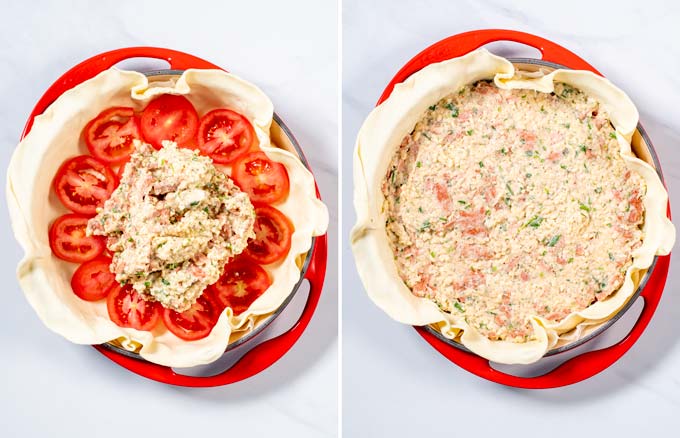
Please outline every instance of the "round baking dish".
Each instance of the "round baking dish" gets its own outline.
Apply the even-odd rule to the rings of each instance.
[[[545,356],[553,356],[573,349],[600,335],[623,315],[639,297],[643,297],[645,305],[634,327],[624,339],[611,347],[585,353],[570,359],[545,374],[534,377],[519,377],[493,369],[488,360],[474,354],[457,341],[446,338],[437,330],[429,326],[414,327],[419,334],[439,352],[453,362],[476,375],[504,385],[533,389],[559,387],[582,381],[602,371],[619,359],[636,341],[649,322],[659,302],[667,277],[670,255],[655,257],[634,294],[614,317],[596,326],[581,339],[550,350]],[[575,54],[560,46],[545,39],[530,34],[514,31],[493,29],[467,32],[447,38],[427,48],[410,60],[395,76],[385,89],[377,104],[378,105],[388,98],[396,84],[404,81],[411,75],[428,65],[464,55],[494,41],[508,41],[520,43],[536,48],[542,53],[542,59],[516,58],[509,59],[518,69],[532,71],[562,68],[589,70],[601,75],[596,69]],[[664,181],[658,157],[642,125],[639,124],[631,142],[633,151],[639,157],[655,168],[662,182]],[[666,210],[670,218],[670,204]]]
[[[257,342],[256,337],[281,314],[306,279],[310,284],[309,295],[303,311],[296,323],[283,334],[253,347],[233,366],[221,374],[204,377],[189,376],[176,373],[170,368],[146,361],[138,353],[126,350],[115,341],[93,346],[108,358],[131,371],[148,378],[173,385],[198,387],[227,385],[250,377],[270,366],[284,355],[297,341],[307,326],[316,308],[322,289],[327,260],[327,239],[324,235],[312,238],[310,250],[298,258],[298,264],[301,270],[300,278],[280,307],[275,312],[258,320],[254,328],[244,335],[233,334],[227,347],[227,351],[249,342]],[[106,52],[86,60],[69,70],[50,87],[35,106],[21,135],[22,139],[30,131],[35,117],[43,112],[62,93],[122,61],[134,58],[152,58],[166,60],[170,65],[170,69],[145,72],[151,82],[164,80],[180,75],[188,68],[221,69],[218,66],[188,54],[167,49],[151,47],[132,47]],[[297,141],[281,119],[275,113],[270,134],[273,144],[296,155],[307,169],[311,169]],[[317,197],[321,198],[316,187]]]

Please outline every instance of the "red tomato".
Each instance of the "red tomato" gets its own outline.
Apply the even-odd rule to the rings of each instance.
[[[167,328],[174,334],[182,339],[191,341],[204,338],[209,335],[218,320],[221,310],[210,290],[205,290],[193,306],[189,309],[181,313],[175,311],[171,309],[165,308],[163,312],[163,320]]]
[[[252,152],[242,157],[235,162],[232,169],[232,177],[237,185],[249,196],[252,202],[274,203],[281,201],[287,197],[289,190],[289,178],[286,168],[280,163],[271,160],[261,151]]]
[[[116,284],[111,290],[107,299],[107,308],[110,319],[117,325],[121,327],[133,328],[138,330],[149,331],[153,329],[159,321],[161,312],[161,307],[159,303],[145,300],[129,285],[123,286]]]
[[[52,224],[49,230],[49,242],[54,255],[63,260],[78,263],[82,263],[93,259],[102,253],[105,248],[105,242],[103,237],[99,236],[87,236],[86,232],[88,217],[75,214],[66,214],[56,219]]]
[[[143,138],[159,150],[162,146],[161,141],[170,140],[175,142],[180,146],[186,146],[194,143],[198,124],[198,116],[196,110],[188,99],[182,96],[176,95],[164,94],[150,102],[141,114],[141,131]]]
[[[110,270],[111,258],[99,257],[95,259],[85,263],[78,267],[72,276],[71,283],[72,289],[75,294],[82,299],[88,301],[97,301],[106,297],[116,283],[115,276]]]
[[[129,156],[124,162],[120,163],[118,170],[116,172],[116,176],[119,182],[121,180],[124,172],[125,167],[129,161]]]
[[[228,263],[225,267],[225,272],[220,278],[212,287],[216,297],[222,308],[229,307],[233,310],[234,314],[237,315],[247,310],[254,301],[268,289],[272,282],[268,274],[262,267],[247,259],[240,258]]]
[[[210,112],[202,117],[198,131],[198,146],[201,151],[212,158],[216,163],[227,164],[248,152],[255,145],[257,140],[255,132],[250,122],[240,114],[227,109],[218,109]]]
[[[82,155],[70,159],[63,163],[57,172],[53,185],[56,193],[61,202],[68,208],[74,212],[86,215],[95,215],[97,207],[102,207],[117,185],[117,180],[110,168],[95,158],[87,155]]]
[[[281,260],[287,255],[291,245],[291,237],[294,231],[294,227],[290,220],[282,213],[275,208],[264,204],[255,206],[256,217],[254,225],[255,238],[250,240],[243,254],[256,262],[260,264],[269,264]]]
[[[132,108],[124,107],[112,107],[102,112],[94,119],[89,122],[84,129],[84,136],[88,149],[93,156],[108,164],[116,164],[125,161],[133,151],[133,139],[141,139],[138,121]]]

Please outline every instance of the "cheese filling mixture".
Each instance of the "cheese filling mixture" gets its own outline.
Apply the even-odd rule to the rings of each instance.
[[[616,133],[599,102],[567,84],[557,83],[553,94],[527,90],[503,90],[482,80],[440,100],[425,113],[410,135],[406,136],[392,160],[382,186],[387,232],[400,276],[415,295],[435,301],[445,311],[463,316],[467,324],[491,340],[506,340],[520,343],[535,339],[529,318],[537,315],[553,323],[606,298],[621,287],[634,250],[641,244],[644,213],[642,198],[647,190],[643,179],[629,169],[620,154]]]
[[[119,185],[101,210],[88,224],[88,234],[108,236],[107,247],[113,254],[113,260],[110,268],[120,283],[129,283],[145,299],[159,302],[165,307],[181,312],[190,308],[208,285],[219,279],[228,260],[246,249],[248,239],[254,237],[253,227],[255,216],[254,209],[248,197],[224,174],[213,165],[212,160],[188,149],[179,148],[173,142],[164,142],[162,149],[157,151],[149,145],[136,141],[136,149],[125,168]]]

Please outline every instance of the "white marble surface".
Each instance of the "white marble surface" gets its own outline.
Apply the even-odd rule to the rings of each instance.
[[[329,270],[325,290],[316,314],[304,335],[286,356],[264,372],[248,380],[221,388],[195,389],[172,387],[147,380],[120,368],[89,347],[73,345],[45,328],[28,304],[15,281],[14,269],[22,254],[9,229],[3,186],[0,211],[2,259],[3,315],[0,319],[0,343],[3,347],[0,362],[0,435],[7,437],[67,436],[71,437],[166,436],[273,436],[320,437],[337,435],[337,309],[336,226],[331,225]],[[95,54],[120,47],[146,45],[172,48],[201,56],[259,85],[272,98],[276,110],[298,139],[310,161],[331,214],[331,224],[337,223],[337,6],[335,2],[306,2],[130,1],[100,2],[4,2],[0,23],[0,97],[0,168],[4,182],[7,164],[30,111],[47,87],[71,66]],[[128,67],[148,68],[159,64],[134,60]]]
[[[435,436],[491,436],[518,437],[540,434],[552,436],[623,436],[676,434],[680,404],[680,343],[677,336],[680,331],[680,274],[674,259],[663,298],[649,327],[634,347],[616,364],[588,381],[560,389],[532,391],[514,389],[487,382],[463,370],[434,351],[411,328],[392,321],[369,300],[357,276],[349,249],[343,251],[343,433],[349,437],[378,436]],[[343,237],[347,236],[355,218],[351,200],[351,155],[357,130],[391,78],[410,58],[429,45],[448,36],[470,30],[488,28],[506,28],[530,32],[555,41],[582,56],[630,95],[640,110],[641,119],[660,156],[677,218],[680,204],[680,123],[677,117],[680,59],[677,42],[680,38],[680,8],[670,2],[584,1],[560,2],[530,1],[423,1],[407,6],[401,2],[345,0],[343,4]],[[508,56],[532,53],[501,44],[493,45],[495,52]]]

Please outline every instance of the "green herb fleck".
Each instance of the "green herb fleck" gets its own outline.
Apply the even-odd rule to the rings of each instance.
[[[431,226],[429,219],[428,221],[427,219],[419,229],[418,231],[420,232],[424,232],[425,230],[430,228]]]
[[[555,235],[548,241],[547,246],[549,247],[553,247],[557,244],[560,239],[561,235]]]
[[[459,116],[459,109],[454,105],[450,103],[446,105],[446,108],[453,112],[452,113],[451,116],[455,118]]]
[[[504,148],[501,148],[500,152],[504,155],[508,154],[507,153],[507,152],[506,148],[502,147]]]
[[[468,130],[467,129],[466,134],[467,136],[471,136],[473,134],[474,130],[472,129]]]
[[[421,161],[417,161],[416,163],[416,167],[419,168],[423,167],[422,166],[422,162]]]
[[[435,105],[429,106],[429,110],[432,111],[434,111],[437,107],[436,103]]]
[[[161,280],[163,284],[167,286],[170,285],[170,282],[164,278],[161,279]]]
[[[580,210],[586,211],[586,212],[590,213],[592,209],[590,206],[585,204],[580,201],[579,202],[579,206]]]
[[[615,132],[611,132],[609,135],[610,138],[616,139],[617,137],[617,136]]]
[[[594,192],[598,194],[600,194],[602,191],[602,187],[598,187],[594,189]]]
[[[610,252],[608,252],[608,256],[611,261],[615,261],[615,259],[614,255]]]
[[[423,208],[420,206],[419,205],[418,210],[420,213],[423,213]]]
[[[460,302],[456,301],[454,302],[454,306],[458,311],[463,312],[465,312],[465,310],[463,306],[462,306]]]
[[[538,228],[541,224],[543,221],[545,219],[539,216],[534,216],[527,222],[525,226],[529,226],[533,228]]]
[[[478,163],[480,168],[484,168],[484,164],[483,161],[481,161]]]
[[[506,183],[506,187],[507,191],[511,194],[509,195],[514,195],[514,193],[509,183],[510,182]]]
[[[194,207],[198,205],[199,203],[199,201],[193,201],[195,202],[191,202],[190,205],[192,207]]]
[[[145,281],[144,284],[145,287],[148,288],[151,286],[151,282],[149,281]]]

